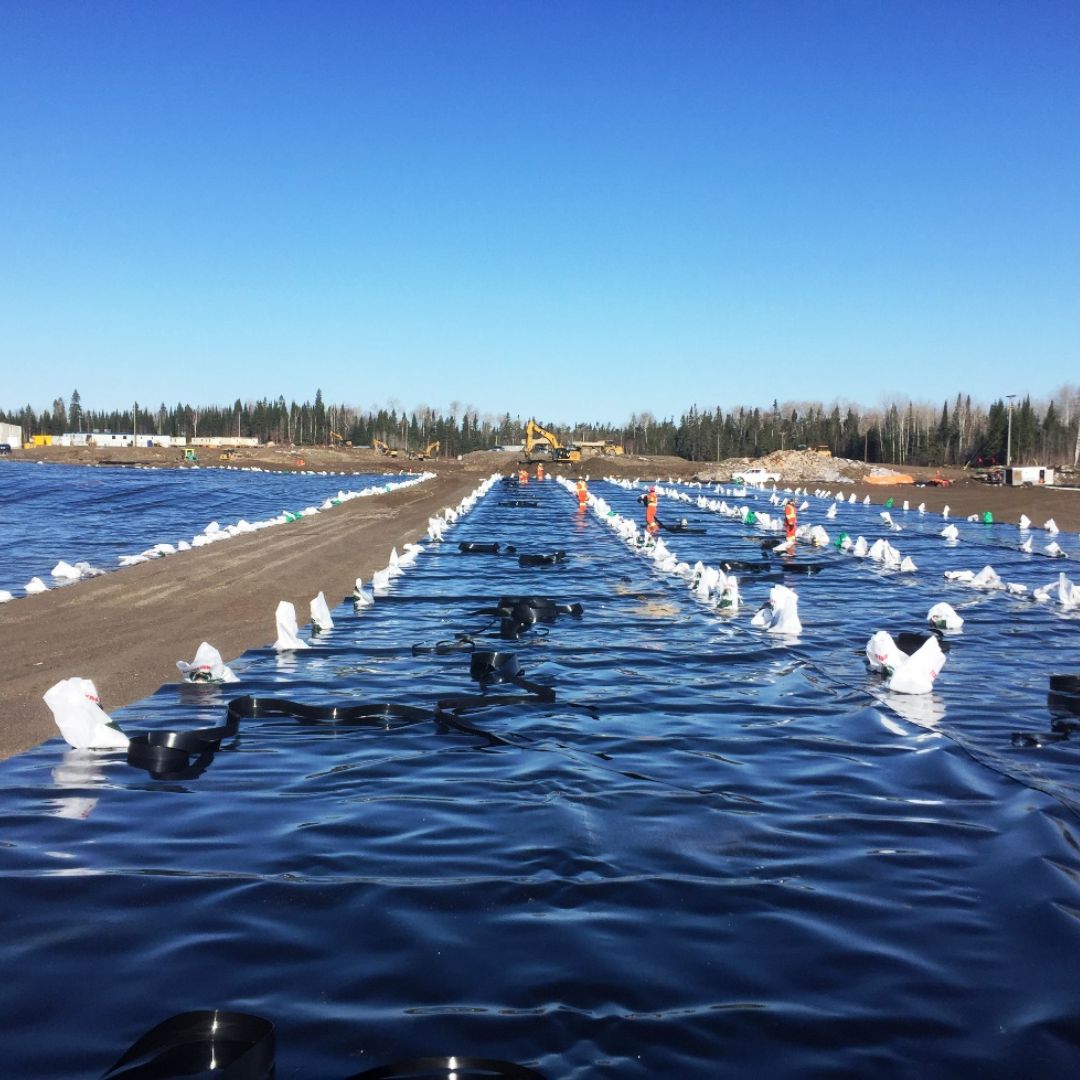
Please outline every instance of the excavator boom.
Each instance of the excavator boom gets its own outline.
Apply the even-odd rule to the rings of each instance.
[[[412,459],[424,460],[437,454],[441,448],[441,444],[439,440],[435,440],[427,445],[425,449],[414,452],[410,452],[408,456]]]
[[[526,460],[532,460],[532,454],[534,449],[543,443],[549,447],[550,457],[552,461],[578,461],[581,457],[580,450],[575,446],[564,446],[556,435],[542,427],[530,418],[527,425],[524,445]]]

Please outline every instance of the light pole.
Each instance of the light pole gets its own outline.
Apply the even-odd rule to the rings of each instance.
[[[1008,414],[1007,437],[1006,467],[1011,467],[1011,427],[1013,400],[1017,395],[1013,394],[1006,395],[1008,402]]]

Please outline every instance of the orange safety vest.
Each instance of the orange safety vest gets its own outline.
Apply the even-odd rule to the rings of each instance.
[[[784,515],[786,531],[789,536],[793,535],[796,529],[797,517],[796,509],[793,503],[787,503],[784,508]]]
[[[545,472],[544,468],[542,464],[538,464],[536,470],[536,478],[539,480],[543,480],[545,477]]]

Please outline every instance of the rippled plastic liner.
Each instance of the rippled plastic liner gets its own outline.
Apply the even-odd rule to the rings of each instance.
[[[104,572],[115,569],[120,556],[136,554],[159,543],[189,542],[215,519],[223,528],[242,520],[254,522],[320,505],[342,492],[409,480],[409,475],[282,473],[229,468],[139,468],[7,462],[0,468],[0,588],[21,595],[24,584],[36,574],[51,588],[65,583],[49,573],[60,559],[72,564],[83,561]]]
[[[15,1077],[98,1077],[137,1036],[174,1012],[219,1007],[260,1015],[276,1024],[279,1078],[333,1077],[423,1054],[467,1054],[518,1061],[552,1078],[779,1075],[1071,1075],[1078,1061],[1080,872],[1075,741],[1030,750],[1011,745],[1014,730],[1048,730],[1047,674],[1075,666],[1078,620],[1025,600],[945,586],[940,575],[958,556],[916,521],[902,536],[921,571],[892,575],[831,549],[797,557],[822,561],[820,574],[745,574],[741,615],[725,619],[697,603],[679,580],[661,575],[553,482],[494,490],[368,609],[335,608],[333,629],[300,654],[254,651],[230,663],[242,682],[228,687],[172,685],[115,716],[127,732],[221,724],[229,696],[284,697],[316,705],[392,702],[432,709],[439,699],[480,693],[466,650],[418,651],[472,632],[476,649],[514,652],[525,678],[555,688],[556,701],[468,711],[475,733],[424,720],[305,724],[288,717],[251,717],[192,780],[156,781],[118,755],[69,751],[57,740],[2,765],[0,851],[6,930],[3,940],[6,1072]],[[927,609],[946,598],[967,620],[929,699],[886,698],[862,659],[873,630],[924,630]],[[686,503],[676,511],[706,531],[667,540],[682,560],[760,559],[755,531]],[[512,640],[498,638],[499,620],[473,613],[507,595],[532,594],[584,607]],[[750,618],[777,579],[797,588],[803,635],[792,645],[750,628]],[[979,527],[977,539],[1011,572],[1043,576],[1007,550],[1010,526]],[[633,493],[592,481],[619,512],[641,515]],[[874,537],[872,508],[845,507],[840,521]],[[514,544],[516,555],[461,553],[459,542]],[[563,562],[521,567],[519,555],[567,551]],[[824,502],[800,517],[824,520]],[[519,495],[537,506],[501,505]]]

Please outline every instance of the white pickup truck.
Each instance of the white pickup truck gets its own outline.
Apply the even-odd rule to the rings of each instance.
[[[761,468],[751,468],[733,474],[732,478],[733,482],[760,486],[770,482],[778,482],[782,479],[779,473],[771,472]]]

